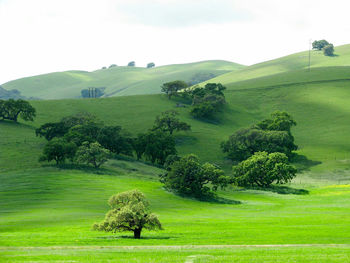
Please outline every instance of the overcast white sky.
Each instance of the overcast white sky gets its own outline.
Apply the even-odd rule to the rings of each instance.
[[[337,45],[350,43],[349,0],[202,0],[0,0],[0,83],[22,77],[57,71],[76,69],[92,71],[111,64],[125,65],[130,61],[135,60],[137,66],[144,66],[149,62],[155,62],[156,66],[177,63],[183,63],[215,59],[227,60],[247,65],[308,49],[309,39],[326,39]]]

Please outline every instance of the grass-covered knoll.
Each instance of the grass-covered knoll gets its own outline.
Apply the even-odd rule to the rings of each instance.
[[[228,85],[235,82],[267,76],[290,71],[296,71],[306,69],[308,68],[309,58],[308,50],[294,54],[272,60],[256,64],[243,68],[236,72],[232,72],[224,74],[210,80],[210,82],[220,82],[224,84]],[[335,56],[324,56],[323,51],[311,51],[311,68],[326,67],[350,66],[350,44],[346,45],[340,46],[335,47]],[[294,80],[297,82],[297,79]]]
[[[2,85],[6,90],[18,89],[22,95],[29,97],[35,97],[43,99],[51,99],[74,98],[80,97],[82,89],[90,87],[106,87],[105,92],[106,96],[117,96],[160,93],[160,87],[163,83],[179,79],[189,82],[198,81],[203,81],[203,78],[207,79],[245,67],[235,63],[224,61],[204,61],[202,62],[163,66],[152,68],[130,67],[121,66],[89,72],[83,71],[73,71],[57,72],[20,79],[9,82]]]

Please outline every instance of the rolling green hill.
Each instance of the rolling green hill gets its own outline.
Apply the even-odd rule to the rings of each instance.
[[[103,69],[91,72],[81,71],[72,71],[58,72],[20,79],[9,82],[2,85],[6,90],[16,89],[20,91],[23,96],[30,97],[45,99],[77,98],[81,96],[81,90],[90,87],[106,87],[105,92],[106,96],[117,96],[160,93],[160,87],[163,83],[179,79],[190,82],[200,82],[213,77],[229,72],[243,68],[244,66],[235,63],[224,61],[204,61],[196,63],[174,65],[162,66],[148,69],[136,67],[114,67],[107,69]]]
[[[280,58],[246,67],[236,72],[232,72],[224,74],[210,80],[210,82],[219,82],[228,86],[235,82],[258,78],[285,72],[304,70],[308,68],[308,51],[301,52]],[[350,66],[350,44],[335,47],[335,56],[329,57],[323,55],[322,51],[311,51],[311,68],[317,68],[322,67],[322,68],[342,66]],[[296,75],[296,83],[298,77]]]

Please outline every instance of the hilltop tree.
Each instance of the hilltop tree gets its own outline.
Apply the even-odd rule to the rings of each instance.
[[[285,154],[277,152],[269,154],[266,152],[258,152],[246,160],[233,167],[233,174],[235,183],[240,186],[252,186],[267,187],[271,185],[272,183],[283,184],[291,181],[296,175],[297,169],[293,166],[288,164],[288,158]]]
[[[104,148],[97,142],[90,143],[88,142],[84,142],[78,149],[76,153],[77,162],[80,163],[92,164],[95,168],[98,168],[104,163],[108,160],[109,155],[110,151]]]
[[[135,65],[135,61],[132,61],[128,63],[128,66],[131,67],[135,67],[136,63]]]
[[[155,63],[152,62],[147,64],[147,68],[151,68],[155,67]]]
[[[104,221],[100,223],[95,223],[92,229],[102,231],[111,232],[116,233],[114,232],[130,231],[134,233],[134,239],[140,239],[142,230],[144,229],[153,230],[157,229],[162,230],[161,224],[158,218],[155,214],[151,213],[149,208],[149,204],[145,197],[143,193],[137,190],[131,190],[114,195],[109,199],[108,203],[112,209],[106,214]]]
[[[11,120],[17,122],[19,117],[26,121],[33,121],[35,116],[36,116],[36,111],[35,109],[29,102],[22,99],[14,100],[15,99],[10,99],[8,100],[0,100],[0,117],[4,120]]]
[[[324,40],[315,40],[312,44],[312,48],[317,50],[321,50],[326,46],[330,44],[328,41]]]
[[[223,188],[227,186],[230,181],[229,177],[225,176],[223,171],[216,166],[209,163],[200,164],[197,155],[190,154],[179,159],[175,158],[169,163],[168,172],[160,176],[160,181],[164,184],[166,188],[184,195],[193,196],[199,198],[213,195],[213,191],[216,191],[219,187]]]
[[[169,100],[172,96],[177,94],[178,92],[179,91],[188,87],[188,84],[183,81],[179,80],[174,81],[165,83],[161,86],[161,92],[163,92],[167,94]]]
[[[169,110],[161,113],[161,116],[157,116],[155,122],[153,129],[154,130],[161,130],[165,132],[169,132],[171,135],[175,131],[186,131],[191,129],[190,125],[184,122],[181,122],[176,116],[180,114],[178,112],[173,110]]]
[[[117,65],[116,64],[112,64],[108,67],[110,68],[117,67]]]
[[[323,52],[325,56],[333,56],[334,54],[334,48],[333,44],[329,44],[324,47],[323,48]]]

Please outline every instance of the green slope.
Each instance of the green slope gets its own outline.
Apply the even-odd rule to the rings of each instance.
[[[308,68],[308,51],[298,53],[280,58],[246,67],[238,71],[224,74],[210,80],[210,82],[220,82],[227,85],[232,84],[230,83],[251,79],[253,79],[265,76],[272,75],[284,72],[293,71],[303,70]],[[324,56],[321,51],[311,51],[311,68],[325,67],[350,66],[350,44],[347,45],[339,46],[335,47],[335,56],[331,57]]]
[[[9,82],[2,85],[6,90],[17,89],[25,96],[46,99],[76,98],[80,96],[81,90],[90,87],[106,87],[105,93],[109,96],[118,96],[142,94],[151,94],[160,93],[160,87],[162,83],[179,79],[186,81],[192,81],[197,78],[208,78],[216,76],[242,68],[243,66],[235,63],[224,61],[204,61],[196,63],[172,65],[157,67],[151,69],[135,67],[114,67],[109,69],[93,71],[94,72],[75,71],[58,72],[20,79]]]

